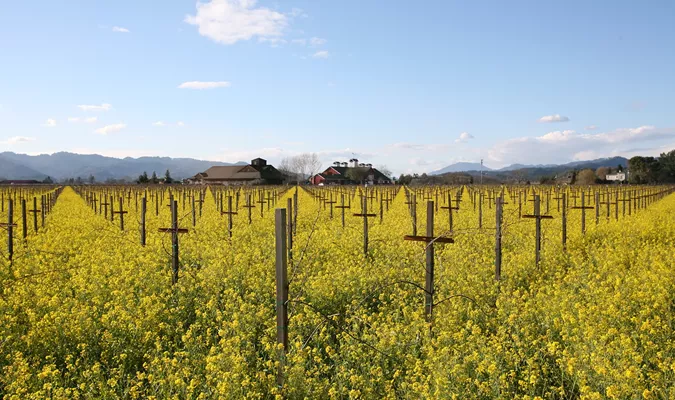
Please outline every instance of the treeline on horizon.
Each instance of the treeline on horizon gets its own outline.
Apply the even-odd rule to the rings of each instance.
[[[509,171],[506,179],[499,179],[487,173],[483,174],[482,179],[484,184],[497,184],[504,183],[527,184],[535,183],[544,184],[578,184],[582,185],[597,184],[605,184],[614,182],[606,179],[607,175],[625,171],[622,165],[614,167],[606,166],[595,169],[572,169],[552,175],[541,174],[535,178],[529,177],[521,170]],[[675,149],[665,153],[661,153],[659,157],[634,156],[628,160],[628,183],[635,184],[654,184],[675,183]],[[397,181],[399,184],[414,185],[445,184],[473,184],[480,183],[480,178],[475,170],[473,174],[465,172],[456,172],[439,175],[415,174],[401,174]]]
[[[482,180],[484,184],[499,184],[503,183],[526,184],[538,183],[543,184],[604,184],[613,182],[607,180],[606,175],[624,171],[622,164],[615,167],[602,167],[595,169],[575,169],[564,171],[554,175],[541,175],[536,178],[527,178],[522,170],[509,171],[507,179],[499,179],[484,173]],[[656,184],[675,183],[675,149],[655,157],[636,156],[628,159],[628,183],[635,184]],[[153,171],[150,177],[145,171],[136,180],[124,179],[110,179],[100,182],[92,175],[86,178],[80,177],[64,179],[58,182],[48,176],[40,183],[49,184],[59,183],[76,185],[101,183],[106,184],[180,184],[181,180],[173,179],[168,169],[161,178]],[[417,174],[401,174],[396,183],[408,185],[479,184],[481,179],[475,175],[465,172],[456,172],[439,175]],[[0,181],[5,179],[0,177]]]

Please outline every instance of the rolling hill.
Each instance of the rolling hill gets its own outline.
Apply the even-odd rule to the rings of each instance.
[[[150,175],[154,170],[159,176],[163,176],[166,170],[170,170],[172,177],[180,179],[192,176],[215,165],[236,165],[228,163],[199,160],[188,158],[148,157],[133,158],[129,157],[121,159],[93,154],[86,155],[64,152],[60,152],[49,155],[44,154],[35,156],[3,151],[0,155],[0,177],[8,179],[37,179],[41,180],[48,176],[57,180],[80,177],[85,179],[92,175],[99,181],[104,181],[108,179],[121,179],[134,180],[145,171]],[[246,164],[241,161],[235,164]]]

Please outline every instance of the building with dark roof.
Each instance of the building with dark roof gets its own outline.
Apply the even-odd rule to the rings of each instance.
[[[193,177],[188,179],[188,183],[197,184],[228,185],[269,185],[282,184],[284,175],[273,166],[267,164],[267,161],[261,158],[255,158],[249,165],[221,166],[214,166],[203,172],[197,174]]]
[[[358,159],[351,159],[349,163],[336,161],[333,165],[322,172],[310,178],[311,183],[315,185],[334,185],[357,184],[391,184],[392,180],[375,168],[371,164],[359,163]]]

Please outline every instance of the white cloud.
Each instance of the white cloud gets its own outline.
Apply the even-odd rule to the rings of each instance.
[[[109,134],[118,132],[126,128],[126,124],[122,123],[117,123],[119,124],[114,124],[105,126],[101,128],[95,130],[95,133],[102,135],[107,135]]]
[[[171,125],[173,124],[162,121],[155,121],[157,122],[153,122],[152,125],[158,127],[164,127],[173,126]],[[174,124],[178,127],[183,127],[186,125],[183,121],[179,121]]]
[[[227,87],[231,86],[231,83],[226,81],[188,81],[190,82],[185,82],[179,85],[178,88],[183,89],[199,89],[197,90],[209,89]]]
[[[107,103],[103,103],[105,104],[97,105],[78,105],[77,107],[84,111],[108,111],[112,109],[112,105]]]
[[[327,42],[327,40],[322,38],[316,37],[312,37],[309,41],[310,45],[315,47],[323,45]]]
[[[457,143],[465,143],[474,138],[474,136],[473,136],[467,132],[462,132],[459,137],[459,138],[454,141]]]
[[[597,126],[595,125],[590,125],[585,128],[587,130],[596,130],[597,128]]]
[[[122,27],[114,26],[112,29],[113,32],[126,33],[130,33],[130,30],[126,28]]]
[[[292,39],[290,44],[299,45],[305,46],[307,42],[307,39],[301,38],[299,39]]]
[[[570,120],[568,117],[559,115],[560,114],[553,114],[555,115],[550,115],[541,117],[538,121],[541,123],[566,122]]]
[[[602,133],[580,133],[573,130],[555,131],[536,137],[522,137],[510,139],[494,145],[488,152],[488,159],[496,163],[508,164],[515,163],[533,163],[540,164],[563,163],[575,160],[621,155],[630,151],[629,145],[637,143],[657,142],[675,138],[675,128],[657,128],[653,126],[646,125],[634,128],[624,128]]]
[[[313,54],[312,57],[316,58],[327,59],[330,55],[328,51],[322,50],[324,51],[319,51]]]
[[[249,40],[254,37],[263,38],[270,38],[281,37],[288,24],[288,18],[285,14],[263,7],[256,7],[257,0],[213,0],[206,3],[196,2],[196,15],[187,15],[184,20],[187,24],[196,25],[200,34],[216,42],[227,45],[231,45],[241,40]]]
[[[0,142],[0,143],[8,145],[13,145],[21,143],[30,142],[35,141],[36,139],[32,137],[16,136],[15,137],[11,137],[8,139],[4,141]]]
[[[97,122],[98,118],[96,117],[69,117],[67,122],[76,123],[82,122],[85,123],[93,123]]]
[[[46,120],[46,121],[42,126],[51,128],[56,126],[57,125],[57,121],[54,119],[50,118]]]
[[[288,44],[286,40],[281,38],[262,38],[262,37],[257,40],[261,43],[268,43],[273,47],[279,47],[282,45]]]

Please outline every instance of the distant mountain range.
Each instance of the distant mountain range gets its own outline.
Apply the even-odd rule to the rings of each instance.
[[[588,168],[595,169],[601,167],[617,167],[619,164],[626,168],[628,160],[623,157],[613,157],[584,161],[577,161],[565,164],[543,164],[536,165],[514,164],[498,169],[492,169],[484,165],[482,167],[482,171],[491,175],[496,175],[501,172],[509,172],[523,170],[532,170],[536,169],[543,170],[559,170],[564,171],[576,169],[584,169]],[[481,163],[458,162],[447,166],[439,170],[430,172],[429,175],[439,175],[452,172],[481,172]]]
[[[98,182],[110,179],[118,179],[134,180],[145,171],[150,176],[154,170],[161,178],[167,169],[174,179],[187,178],[216,165],[245,165],[245,162],[238,162],[234,164],[185,158],[154,157],[126,158],[122,159],[97,155],[86,155],[64,152],[60,152],[49,155],[41,155],[33,156],[3,151],[0,155],[0,179],[33,179],[42,180],[48,176],[56,180],[81,177],[86,180],[92,174]]]

